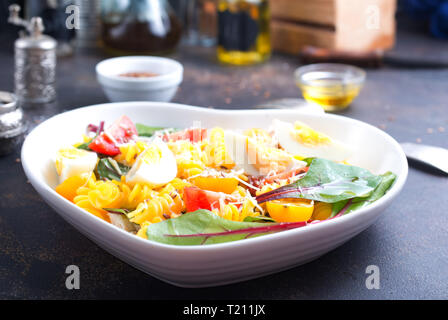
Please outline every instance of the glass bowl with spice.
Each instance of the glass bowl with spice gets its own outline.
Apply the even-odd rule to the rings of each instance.
[[[360,68],[343,64],[325,63],[307,65],[299,68],[295,72],[295,79],[297,86],[301,89],[303,97],[309,102],[318,104],[326,111],[337,111],[347,108],[359,94],[364,84],[366,76],[366,72]]]

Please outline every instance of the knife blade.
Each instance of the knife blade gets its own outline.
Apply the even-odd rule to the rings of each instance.
[[[434,168],[448,175],[448,149],[445,148],[426,145],[411,143],[400,143],[401,146],[405,153],[408,158],[416,161],[421,162]]]

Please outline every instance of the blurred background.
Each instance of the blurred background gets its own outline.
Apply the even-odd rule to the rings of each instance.
[[[375,72],[379,70],[393,70],[399,72],[414,70],[445,70],[448,66],[448,0],[323,0],[317,1],[295,0],[15,0],[8,0],[0,2],[0,37],[4,76],[1,91],[17,91],[20,70],[14,69],[14,42],[25,33],[23,26],[8,22],[9,6],[14,3],[20,6],[19,16],[27,21],[36,16],[41,17],[45,28],[44,33],[57,41],[56,51],[58,63],[56,70],[55,91],[62,98],[58,110],[107,101],[95,78],[95,64],[106,58],[137,55],[163,56],[175,59],[184,65],[184,81],[172,101],[207,107],[249,108],[275,100],[287,98],[303,98],[322,107],[327,111],[341,111],[358,102],[358,95],[368,100],[361,71],[353,69],[332,70],[324,69],[294,71],[297,67],[317,63],[341,63],[359,67],[367,73],[369,92],[375,92],[375,77],[385,77],[389,81],[390,74]],[[352,83],[341,84],[341,77],[352,78]],[[422,78],[420,87],[431,83]],[[355,118],[360,110],[351,110]],[[385,100],[398,100],[384,96]],[[73,91],[83,93],[73,96]],[[334,86],[332,80],[339,79]],[[185,92],[196,92],[192,96]]]
[[[43,20],[46,34],[57,40],[57,54],[60,59],[69,59],[84,56],[108,57],[130,55],[159,55],[182,59],[188,54],[188,59],[210,63],[207,68],[213,71],[214,65],[240,66],[255,65],[272,60],[273,55],[290,57],[299,64],[308,64],[318,62],[340,62],[370,69],[389,67],[400,68],[445,68],[448,64],[446,45],[448,38],[448,0],[328,0],[316,1],[294,0],[85,0],[7,0],[0,2],[0,39],[3,43],[1,51],[8,55],[14,52],[14,43],[23,27],[8,23],[8,7],[13,3],[21,6],[20,16],[26,20],[39,15]],[[220,100],[226,105],[237,106],[248,100],[233,98],[228,94]],[[183,97],[183,102],[199,105],[217,104],[216,101],[195,100]],[[274,88],[261,93],[269,98],[282,98],[285,94],[280,92],[277,97]],[[300,87],[304,98],[306,89],[296,80],[295,85]],[[258,67],[244,69],[250,74]],[[238,87],[225,90],[237,91]],[[13,91],[12,87],[1,89]],[[187,78],[192,69],[186,71]],[[275,72],[282,72],[276,66]]]
[[[111,14],[112,10],[116,14],[124,13],[134,1],[141,8],[151,10],[150,6],[145,6],[145,2],[168,2],[177,18],[181,22],[184,29],[183,36],[193,43],[197,41],[205,45],[214,45],[217,29],[217,16],[218,4],[227,1],[211,0],[171,0],[167,1],[113,0],[108,1],[94,0],[87,1],[77,0],[5,0],[0,3],[0,32],[4,34],[13,32],[15,28],[7,24],[8,8],[10,4],[17,3],[23,8],[22,13],[23,17],[40,16],[44,18],[48,33],[61,38],[71,37],[57,27],[65,24],[65,8],[70,5],[75,4],[81,7],[83,22],[87,20],[89,15],[101,14],[93,9],[102,6],[103,14]],[[399,25],[412,26],[416,31],[423,32],[440,39],[448,39],[448,0],[398,0],[397,15]],[[297,16],[309,22],[323,20],[318,16],[329,15],[328,7],[316,12],[314,17],[307,12],[298,13],[290,12],[291,7],[288,2],[298,2],[296,9],[300,11],[300,3],[305,1],[270,0],[270,5],[274,10],[274,17],[284,17],[288,15],[291,23],[291,17]],[[318,1],[325,6],[327,2],[330,7],[332,1]],[[394,3],[396,0],[388,0],[384,2]],[[284,12],[281,12],[284,5]],[[82,24],[83,28],[87,24]]]
[[[0,3],[0,70],[2,74],[0,91],[16,92],[20,99],[27,86],[51,93],[45,97],[46,102],[53,102],[51,109],[31,109],[26,114],[44,118],[68,109],[115,100],[102,90],[95,73],[95,65],[106,58],[137,55],[169,57],[178,61],[184,66],[183,81],[174,95],[163,100],[205,107],[230,108],[281,107],[295,107],[301,98],[330,112],[340,112],[359,119],[372,119],[375,108],[397,104],[429,104],[428,96],[442,103],[444,94],[433,95],[438,82],[443,87],[448,61],[448,0],[139,0],[5,0]],[[32,56],[32,50],[25,54],[14,54],[16,47],[41,46],[25,30],[23,23],[37,16],[41,17],[45,28],[44,34],[56,40],[57,67],[45,62],[34,74],[41,73],[43,78],[35,79],[21,75],[27,68],[19,68],[23,57]],[[353,67],[333,69],[321,65],[316,68],[300,68],[312,63],[343,63]],[[20,5],[19,19],[8,19],[11,4]],[[24,59],[37,69],[36,59]],[[415,105],[415,109],[409,108],[409,113],[423,112]],[[293,97],[296,101],[278,101]],[[127,70],[136,77],[135,70]],[[376,125],[384,127],[384,122]]]
[[[45,32],[64,44],[68,43],[74,47],[96,47],[115,55],[136,53],[159,54],[166,54],[176,50],[178,44],[210,47],[217,46],[231,48],[239,39],[225,39],[229,34],[244,33],[247,42],[253,35],[256,39],[270,28],[271,43],[273,51],[297,55],[304,46],[309,45],[331,49],[351,50],[364,52],[379,49],[392,49],[395,43],[395,22],[398,29],[405,29],[415,33],[442,40],[448,39],[448,0],[388,0],[378,1],[362,0],[354,2],[365,3],[357,8],[343,8],[335,13],[337,0],[318,1],[312,5],[312,1],[294,0],[247,1],[197,0],[19,0],[5,0],[0,3],[0,35],[4,38],[16,38],[19,28],[8,23],[8,8],[10,4],[17,3],[22,7],[21,16],[28,19],[34,16],[42,16],[46,28]],[[363,36],[377,38],[369,43],[362,35],[356,35],[360,16],[365,23],[365,11],[370,2],[379,6],[380,28]],[[66,8],[71,5],[77,5],[79,9],[79,30],[70,30],[65,27],[67,17]],[[257,20],[260,32],[251,28],[251,18]],[[113,31],[118,26],[122,26],[122,32],[115,36]],[[263,50],[269,52],[270,48],[258,48],[263,56]],[[344,34],[348,28],[352,32],[351,37]],[[268,24],[264,26],[259,24],[264,18]],[[243,14],[249,12],[249,18],[245,20]],[[239,15],[225,13],[238,11]],[[374,30],[375,17],[371,22]],[[337,37],[336,43],[332,37]],[[226,59],[224,54],[221,59]]]

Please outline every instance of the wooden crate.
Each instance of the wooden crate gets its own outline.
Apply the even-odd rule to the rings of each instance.
[[[275,51],[293,54],[298,54],[303,47],[309,45],[336,50],[358,52],[366,52],[378,49],[388,49],[394,46],[395,40],[395,20],[396,0],[270,0],[272,45]]]

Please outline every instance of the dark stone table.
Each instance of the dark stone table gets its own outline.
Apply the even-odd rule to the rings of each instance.
[[[448,298],[448,177],[410,168],[408,181],[400,196],[374,225],[344,245],[309,264],[259,279],[222,287],[202,289],[181,289],[162,282],[131,267],[101,249],[70,226],[42,201],[25,177],[17,152],[0,159],[0,298],[73,299],[86,298],[207,299],[413,299]],[[382,69],[369,71],[366,85],[359,98],[343,115],[370,123],[384,130],[399,141],[410,141],[448,147],[448,70],[410,70],[387,67]],[[225,67],[216,63],[212,49],[182,48],[174,57],[185,65],[184,81],[174,101],[182,103],[207,107],[247,108],[270,99],[301,96],[292,79],[292,73],[299,63],[296,58],[275,55],[267,64],[241,68]],[[94,65],[103,58],[97,54],[81,54],[59,60],[58,69],[58,100],[56,104],[27,111],[28,120],[34,125],[55,114],[82,106],[107,102],[95,78]],[[401,34],[394,54],[402,54],[429,59],[444,59],[448,62],[448,44],[418,35]],[[11,42],[3,42],[0,54],[0,90],[13,90],[13,59]],[[81,289],[69,291],[65,286],[65,267],[72,264],[79,266],[81,273]],[[365,285],[367,265],[376,265],[380,268],[381,286],[380,290],[368,290]]]

